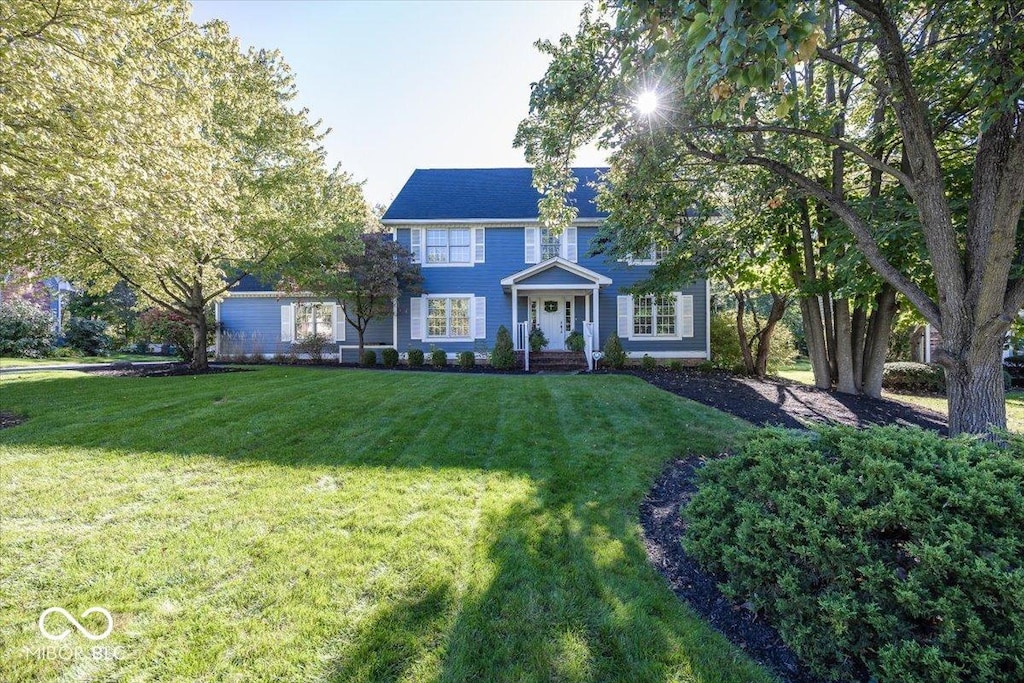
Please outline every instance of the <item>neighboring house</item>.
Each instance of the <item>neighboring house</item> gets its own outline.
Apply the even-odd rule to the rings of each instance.
[[[653,251],[626,262],[588,253],[605,215],[596,208],[593,182],[601,169],[575,169],[579,187],[571,198],[580,213],[575,223],[558,234],[540,226],[538,216],[539,193],[533,188],[531,168],[505,169],[431,169],[415,171],[381,219],[422,266],[425,294],[396,301],[396,314],[388,320],[375,322],[365,338],[370,345],[393,346],[404,356],[410,348],[441,348],[452,357],[465,350],[483,354],[494,346],[498,328],[503,325],[512,332],[517,349],[523,349],[530,327],[540,327],[549,341],[547,351],[563,350],[567,335],[576,330],[588,337],[588,349],[599,350],[611,333],[617,332],[631,357],[679,358],[696,362],[709,357],[709,296],[706,281],[698,280],[668,295],[630,296],[622,290],[647,278],[659,255]],[[312,332],[326,332],[344,350],[355,346],[356,332],[344,322],[337,302],[290,296],[247,278],[232,290],[216,311],[222,330],[222,349],[227,340],[250,340],[243,352],[271,354],[290,351],[296,342]]]
[[[68,295],[74,290],[70,283],[57,276],[39,280],[30,270],[19,269],[9,272],[0,277],[0,302],[17,299],[25,300],[40,309],[49,313],[53,319],[54,332],[59,336],[63,333],[64,305]]]

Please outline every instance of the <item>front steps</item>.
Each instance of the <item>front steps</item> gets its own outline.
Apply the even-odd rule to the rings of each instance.
[[[588,366],[584,352],[564,351],[543,351],[539,352],[530,352],[530,372],[563,372],[586,371]],[[516,353],[521,368],[524,362],[524,353],[521,351]]]

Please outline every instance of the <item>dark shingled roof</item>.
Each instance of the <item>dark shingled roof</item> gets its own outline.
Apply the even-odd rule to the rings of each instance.
[[[498,168],[494,169],[416,169],[383,216],[386,221],[416,220],[505,219],[516,220],[537,218],[540,194],[532,187],[532,168]],[[606,218],[607,213],[598,210],[595,203],[596,190],[589,184],[607,169],[601,168],[573,168],[578,181],[576,190],[569,198],[578,210],[580,219]]]

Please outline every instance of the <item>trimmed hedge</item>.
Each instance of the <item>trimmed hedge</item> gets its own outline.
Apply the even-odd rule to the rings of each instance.
[[[475,367],[476,361],[474,352],[470,351],[462,351],[458,357],[458,362],[461,369],[466,370],[471,369]]]
[[[939,365],[930,365],[913,362],[892,362],[884,364],[882,382],[883,388],[895,391],[944,393],[945,389],[945,378],[944,371]]]
[[[408,352],[408,363],[410,367],[422,367],[424,364],[424,352],[420,349],[410,349]]]
[[[363,367],[374,367],[377,363],[377,356],[375,351],[370,349],[365,349],[360,360],[360,365]]]
[[[641,360],[640,364],[642,369],[646,371],[652,371],[657,369],[658,365],[657,360],[648,354],[644,354]]]
[[[386,348],[381,351],[382,363],[385,368],[393,368],[397,366],[399,361],[399,352],[393,348]]]
[[[878,681],[932,682],[962,680],[1010,682],[1024,680],[1024,441],[1015,438],[1008,448],[966,438],[949,440],[919,429],[891,427],[864,429],[822,428],[809,435],[774,429],[760,431],[748,440],[738,455],[709,463],[698,474],[699,489],[683,513],[689,525],[683,542],[688,552],[710,569],[728,576],[722,590],[765,611],[786,642],[820,675],[847,681],[859,668]]]
[[[431,351],[431,364],[435,367],[447,367],[447,357],[446,352],[442,349],[435,349]]]

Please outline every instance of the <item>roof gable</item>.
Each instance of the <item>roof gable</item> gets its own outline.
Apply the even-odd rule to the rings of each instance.
[[[524,284],[529,280],[536,277],[540,274],[552,270],[560,271],[572,277],[575,282],[585,282],[589,284],[596,284],[602,286],[610,285],[612,281],[606,276],[582,266],[559,257],[556,257],[529,267],[506,277],[501,280],[501,286],[506,287]]]
[[[501,219],[512,220],[536,220],[539,214],[538,203],[542,196],[532,185],[532,168],[497,168],[493,169],[416,169],[383,216],[384,221]],[[599,168],[573,168],[577,181],[577,189],[568,199],[578,210],[580,219],[598,219],[607,217],[607,212],[599,211],[595,203],[596,191],[591,185],[607,169]]]

